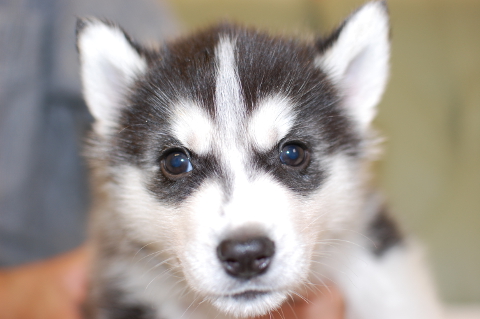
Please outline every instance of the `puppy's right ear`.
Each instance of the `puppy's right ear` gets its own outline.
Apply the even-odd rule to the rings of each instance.
[[[365,4],[355,12],[328,38],[320,40],[317,44],[320,54],[316,61],[317,65],[324,70],[337,87],[342,98],[342,105],[350,116],[358,125],[361,133],[365,132],[376,114],[376,105],[379,101],[385,88],[389,71],[390,44],[389,37],[390,28],[388,11],[385,1],[373,1]]]
[[[118,27],[110,23],[94,19],[77,19],[77,47],[79,52],[84,96],[89,109],[95,120],[94,128],[98,134],[106,134],[114,124],[122,108],[126,106],[126,96],[131,86],[138,77],[146,72],[148,63],[127,35]]]

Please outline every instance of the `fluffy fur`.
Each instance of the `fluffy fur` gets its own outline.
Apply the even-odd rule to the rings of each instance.
[[[349,319],[439,318],[439,310],[417,251],[400,233],[369,186],[368,168],[372,146],[370,125],[388,77],[389,37],[388,14],[384,2],[370,2],[351,15],[330,37],[313,42],[275,37],[250,29],[226,24],[165,44],[159,50],[147,50],[138,45],[114,24],[93,19],[79,20],[78,41],[85,98],[95,120],[88,154],[91,164],[96,196],[92,216],[92,237],[96,250],[89,309],[91,318],[225,318],[255,316],[270,313],[293,296],[309,297],[305,292],[332,280],[344,292]],[[229,240],[240,241],[267,237],[274,244],[274,255],[268,257],[268,268],[253,276],[243,277],[233,274],[219,256],[220,245]],[[173,151],[185,155],[191,168],[180,174],[170,174],[164,165]],[[305,151],[304,160],[298,165],[287,164],[281,156],[290,144]]]

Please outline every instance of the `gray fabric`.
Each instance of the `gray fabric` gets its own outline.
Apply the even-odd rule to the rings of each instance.
[[[73,248],[83,243],[88,205],[88,195],[85,164],[79,156],[83,137],[91,118],[82,99],[74,34],[76,17],[93,16],[108,18],[121,24],[136,38],[142,41],[158,41],[174,33],[176,27],[166,8],[154,0],[0,0],[0,266],[10,266],[50,256]]]

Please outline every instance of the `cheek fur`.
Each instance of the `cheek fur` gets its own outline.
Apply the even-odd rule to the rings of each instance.
[[[154,173],[146,174],[143,170],[130,166],[125,166],[120,169],[116,175],[116,184],[122,186],[116,190],[116,196],[112,199],[117,209],[121,223],[126,229],[128,236],[140,244],[148,245],[149,249],[155,249],[165,251],[166,255],[173,256],[176,262],[183,251],[184,251],[190,236],[195,230],[196,226],[190,210],[188,209],[189,201],[182,205],[177,205],[165,204],[158,200],[152,192],[147,189],[148,179],[149,175]],[[208,202],[207,197],[203,197]]]
[[[229,277],[223,268],[216,255],[216,250],[221,241],[240,229],[257,229],[264,235],[269,237],[275,244],[276,249],[273,261],[267,273],[257,281],[258,288],[268,290],[289,289],[299,284],[307,275],[311,249],[307,243],[311,240],[299,231],[306,226],[306,219],[302,211],[302,206],[297,196],[267,176],[261,176],[247,185],[236,185],[230,198],[226,201],[221,190],[221,186],[212,181],[205,183],[192,197],[182,210],[185,217],[180,226],[185,229],[181,241],[185,244],[179,254],[187,281],[196,291],[202,291],[207,294],[230,294],[240,289],[238,281]],[[281,276],[282,280],[273,280]]]
[[[280,291],[295,290],[308,278],[313,261],[318,255],[318,249],[322,249],[317,243],[325,238],[334,237],[335,232],[341,232],[350,226],[356,211],[360,210],[359,203],[360,193],[353,191],[356,186],[352,178],[352,166],[348,158],[339,156],[330,162],[328,166],[329,176],[320,190],[307,197],[296,194],[267,175],[262,175],[251,181],[234,185],[231,196],[226,199],[221,185],[213,180],[206,180],[187,201],[180,206],[171,207],[163,205],[144,187],[146,179],[141,170],[132,167],[122,168],[121,180],[122,190],[117,193],[121,216],[132,237],[142,239],[143,243],[161,242],[180,263],[182,271],[191,289],[205,295],[215,296],[235,293],[244,289],[239,286],[238,281],[229,277],[224,270],[216,255],[216,249],[220,242],[233,231],[254,224],[275,242],[276,250],[274,259],[268,272],[252,287]]]
[[[121,218],[130,235],[135,237],[143,242],[162,242],[168,245],[172,242],[168,231],[174,228],[174,217],[176,213],[172,207],[164,205],[154,198],[153,194],[146,188],[148,175],[142,170],[132,166],[124,166],[115,173],[115,183],[121,187],[116,190],[113,200],[116,205]]]
[[[359,219],[359,215],[363,210],[363,203],[366,190],[358,186],[364,184],[368,177],[362,173],[360,164],[357,160],[340,154],[333,157],[325,164],[327,168],[328,176],[320,189],[308,197],[308,201],[312,204],[306,204],[306,210],[308,213],[309,224],[308,228],[312,231],[318,233],[318,237],[333,236],[343,233],[346,228],[353,228]]]

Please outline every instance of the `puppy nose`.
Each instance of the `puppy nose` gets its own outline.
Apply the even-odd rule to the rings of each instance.
[[[240,239],[228,239],[221,242],[217,249],[217,255],[227,273],[232,276],[243,279],[248,279],[259,275],[265,272],[270,264],[272,258],[275,252],[274,242],[266,237],[255,237],[257,238]]]

